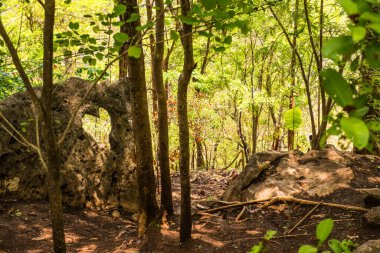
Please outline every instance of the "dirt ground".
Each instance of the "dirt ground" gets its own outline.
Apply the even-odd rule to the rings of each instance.
[[[194,214],[193,233],[193,239],[184,245],[179,245],[178,222],[180,191],[178,174],[173,173],[173,182],[176,217],[160,226],[152,228],[144,238],[136,238],[137,225],[129,214],[112,210],[103,212],[65,208],[65,227],[68,252],[168,252],[172,253],[183,252],[246,252],[255,244],[259,243],[266,231],[271,229],[277,231],[277,235],[267,244],[269,253],[291,253],[296,252],[301,244],[315,244],[315,229],[318,222],[326,218],[332,218],[335,222],[334,230],[330,238],[343,239],[348,238],[360,244],[372,239],[380,239],[380,228],[368,226],[363,217],[363,213],[327,207],[319,206],[300,224],[291,233],[287,233],[315,207],[289,203],[279,203],[264,209],[255,211],[260,205],[249,206],[237,222],[236,219],[242,209],[241,207],[218,212],[208,216],[196,215],[201,209],[222,206],[222,204],[214,201],[220,197],[234,173],[198,172],[192,174],[192,194]],[[22,202],[3,198],[0,202],[0,252],[52,252],[52,243],[49,216],[49,207],[47,201],[35,202]],[[352,182],[350,188],[342,189],[335,192],[330,196],[313,200],[364,207],[363,198],[364,194],[354,189],[380,187],[380,164],[364,156],[354,160],[350,166],[354,169],[355,178]],[[300,198],[311,199],[307,196],[296,196]]]

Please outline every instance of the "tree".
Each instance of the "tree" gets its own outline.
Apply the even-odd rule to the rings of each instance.
[[[159,213],[156,197],[155,186],[156,185],[153,166],[153,157],[151,133],[149,118],[145,75],[144,56],[142,52],[142,33],[137,28],[141,26],[138,4],[137,0],[123,0],[118,3],[126,5],[126,11],[123,15],[122,20],[126,21],[134,16],[139,18],[130,22],[126,22],[121,28],[121,31],[129,35],[130,40],[126,47],[128,53],[125,59],[128,67],[128,76],[131,82],[131,88],[133,123],[133,130],[137,153],[137,169],[139,193],[139,235],[143,235],[147,226],[156,221]]]
[[[168,215],[173,215],[174,211],[173,210],[172,195],[169,162],[169,144],[168,121],[168,115],[166,91],[164,86],[163,71],[164,55],[165,11],[163,0],[156,0],[156,31],[155,29],[156,39],[153,63],[153,77],[155,82],[158,104],[158,130],[159,138],[158,142],[159,148],[158,157],[161,176],[161,183],[162,187],[161,194],[161,202],[164,209]]]
[[[54,120],[51,108],[53,99],[53,47],[55,12],[55,0],[46,0],[43,6],[45,15],[44,17],[43,40],[43,81],[41,97],[38,97],[20,61],[18,54],[5,29],[0,18],[0,33],[12,57],[13,62],[17,69],[32,100],[33,106],[36,110],[35,117],[35,121],[37,132],[39,127],[41,123],[42,149],[38,140],[36,145],[26,142],[28,146],[30,146],[39,153],[42,165],[47,169],[47,182],[49,197],[53,235],[54,252],[66,252],[62,204],[60,174],[60,150],[57,136],[53,124]]]
[[[190,181],[190,159],[189,136],[189,131],[187,101],[188,86],[191,78],[192,73],[196,66],[194,62],[193,52],[193,48],[192,25],[182,21],[181,41],[184,53],[184,58],[183,69],[178,81],[178,90],[177,94],[178,100],[178,106],[177,110],[178,116],[180,151],[179,167],[180,169],[181,193],[181,206],[180,229],[180,241],[185,242],[191,238],[192,221],[191,210]],[[188,0],[180,0],[182,15],[184,17],[188,16],[191,8],[190,1]]]

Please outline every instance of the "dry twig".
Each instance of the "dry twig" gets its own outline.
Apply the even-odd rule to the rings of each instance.
[[[309,211],[297,224],[286,233],[289,234],[296,228],[307,218],[319,207],[322,202],[319,202],[316,206]]]
[[[209,213],[224,210],[232,208],[250,205],[257,203],[270,201],[259,208],[262,209],[271,205],[277,202],[282,201],[292,202],[304,205],[321,205],[331,207],[339,208],[345,210],[362,212],[366,212],[369,210],[368,209],[361,207],[332,203],[324,202],[320,202],[302,199],[291,197],[293,196],[281,196],[279,197],[269,198],[249,201],[225,206],[211,209],[200,212],[198,214]]]

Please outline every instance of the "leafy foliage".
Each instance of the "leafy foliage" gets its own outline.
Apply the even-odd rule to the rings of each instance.
[[[344,134],[353,141],[354,146],[359,149],[365,148],[372,151],[377,139],[376,135],[371,134],[369,128],[366,124],[367,118],[371,118],[368,114],[371,106],[374,110],[377,106],[376,100],[369,99],[363,94],[374,95],[378,82],[377,78],[372,75],[371,71],[379,70],[380,66],[380,45],[378,44],[380,15],[378,11],[378,3],[370,0],[363,1],[345,0],[340,0],[339,2],[350,18],[353,24],[348,25],[351,35],[340,36],[331,39],[325,43],[322,51],[324,56],[334,61],[341,70],[338,72],[330,68],[321,72],[324,87],[326,91],[336,104],[340,105],[345,113],[339,113],[337,117],[333,120],[331,129],[324,134],[327,136],[333,134]],[[342,75],[345,64],[351,61],[351,71],[358,71],[363,78],[358,80],[350,80]],[[321,144],[323,145],[327,138],[323,138]],[[355,56],[354,61],[350,59]]]

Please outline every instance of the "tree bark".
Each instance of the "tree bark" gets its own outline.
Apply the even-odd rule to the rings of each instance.
[[[43,110],[39,110],[42,117],[42,137],[44,144],[44,150],[46,162],[48,170],[47,180],[49,196],[50,209],[50,213],[52,225],[53,236],[54,252],[66,252],[63,216],[62,202],[60,174],[60,151],[53,125],[54,122],[51,108],[53,96],[53,47],[54,31],[55,9],[55,0],[45,0],[45,12],[43,38],[44,59],[43,64],[43,83],[41,99]]]
[[[153,74],[155,82],[155,88],[157,93],[158,107],[158,142],[159,150],[158,154],[159,158],[159,163],[161,175],[161,183],[162,187],[161,194],[161,204],[168,215],[174,215],[173,207],[169,160],[169,144],[168,121],[168,117],[167,100],[163,77],[164,44],[164,32],[165,26],[164,21],[165,19],[164,4],[163,0],[156,0],[156,41],[153,62]]]
[[[293,28],[294,26],[293,34],[294,32],[293,38],[293,42],[291,62],[290,70],[291,80],[291,93],[289,99],[289,109],[291,109],[295,108],[295,102],[294,91],[295,87],[296,71],[296,58],[295,49],[297,46],[297,37],[299,6],[299,0],[296,0],[295,4],[294,19],[294,23]],[[293,150],[294,148],[294,139],[295,133],[294,135],[294,130],[288,130],[288,150]]]
[[[184,52],[184,60],[183,69],[178,81],[178,90],[177,95],[178,107],[177,107],[179,131],[180,155],[179,162],[180,170],[181,192],[181,206],[180,229],[180,241],[185,242],[191,238],[192,223],[191,210],[190,183],[189,166],[189,127],[188,123],[187,100],[188,87],[192,73],[195,67],[193,55],[193,49],[192,26],[187,24],[183,23],[181,33],[181,40]],[[182,15],[187,16],[190,10],[190,0],[180,0]]]
[[[203,154],[203,150],[202,143],[199,136],[197,136],[195,137],[196,149],[196,166],[197,170],[201,170],[205,168],[205,164]]]
[[[137,153],[137,171],[139,194],[139,224],[138,235],[143,235],[147,226],[156,221],[159,213],[155,191],[156,187],[153,164],[153,157],[151,132],[147,99],[147,93],[145,75],[144,57],[142,52],[138,59],[132,57],[126,56],[126,60],[128,65],[128,72],[132,87],[131,88],[132,106],[133,130]],[[141,49],[141,33],[135,29],[142,24],[139,18],[136,22],[128,23],[122,26],[122,30],[135,40],[129,42],[129,45],[139,46]],[[123,20],[128,20],[132,13],[138,13],[138,0],[122,0],[121,3],[127,6],[127,11],[123,16]]]

